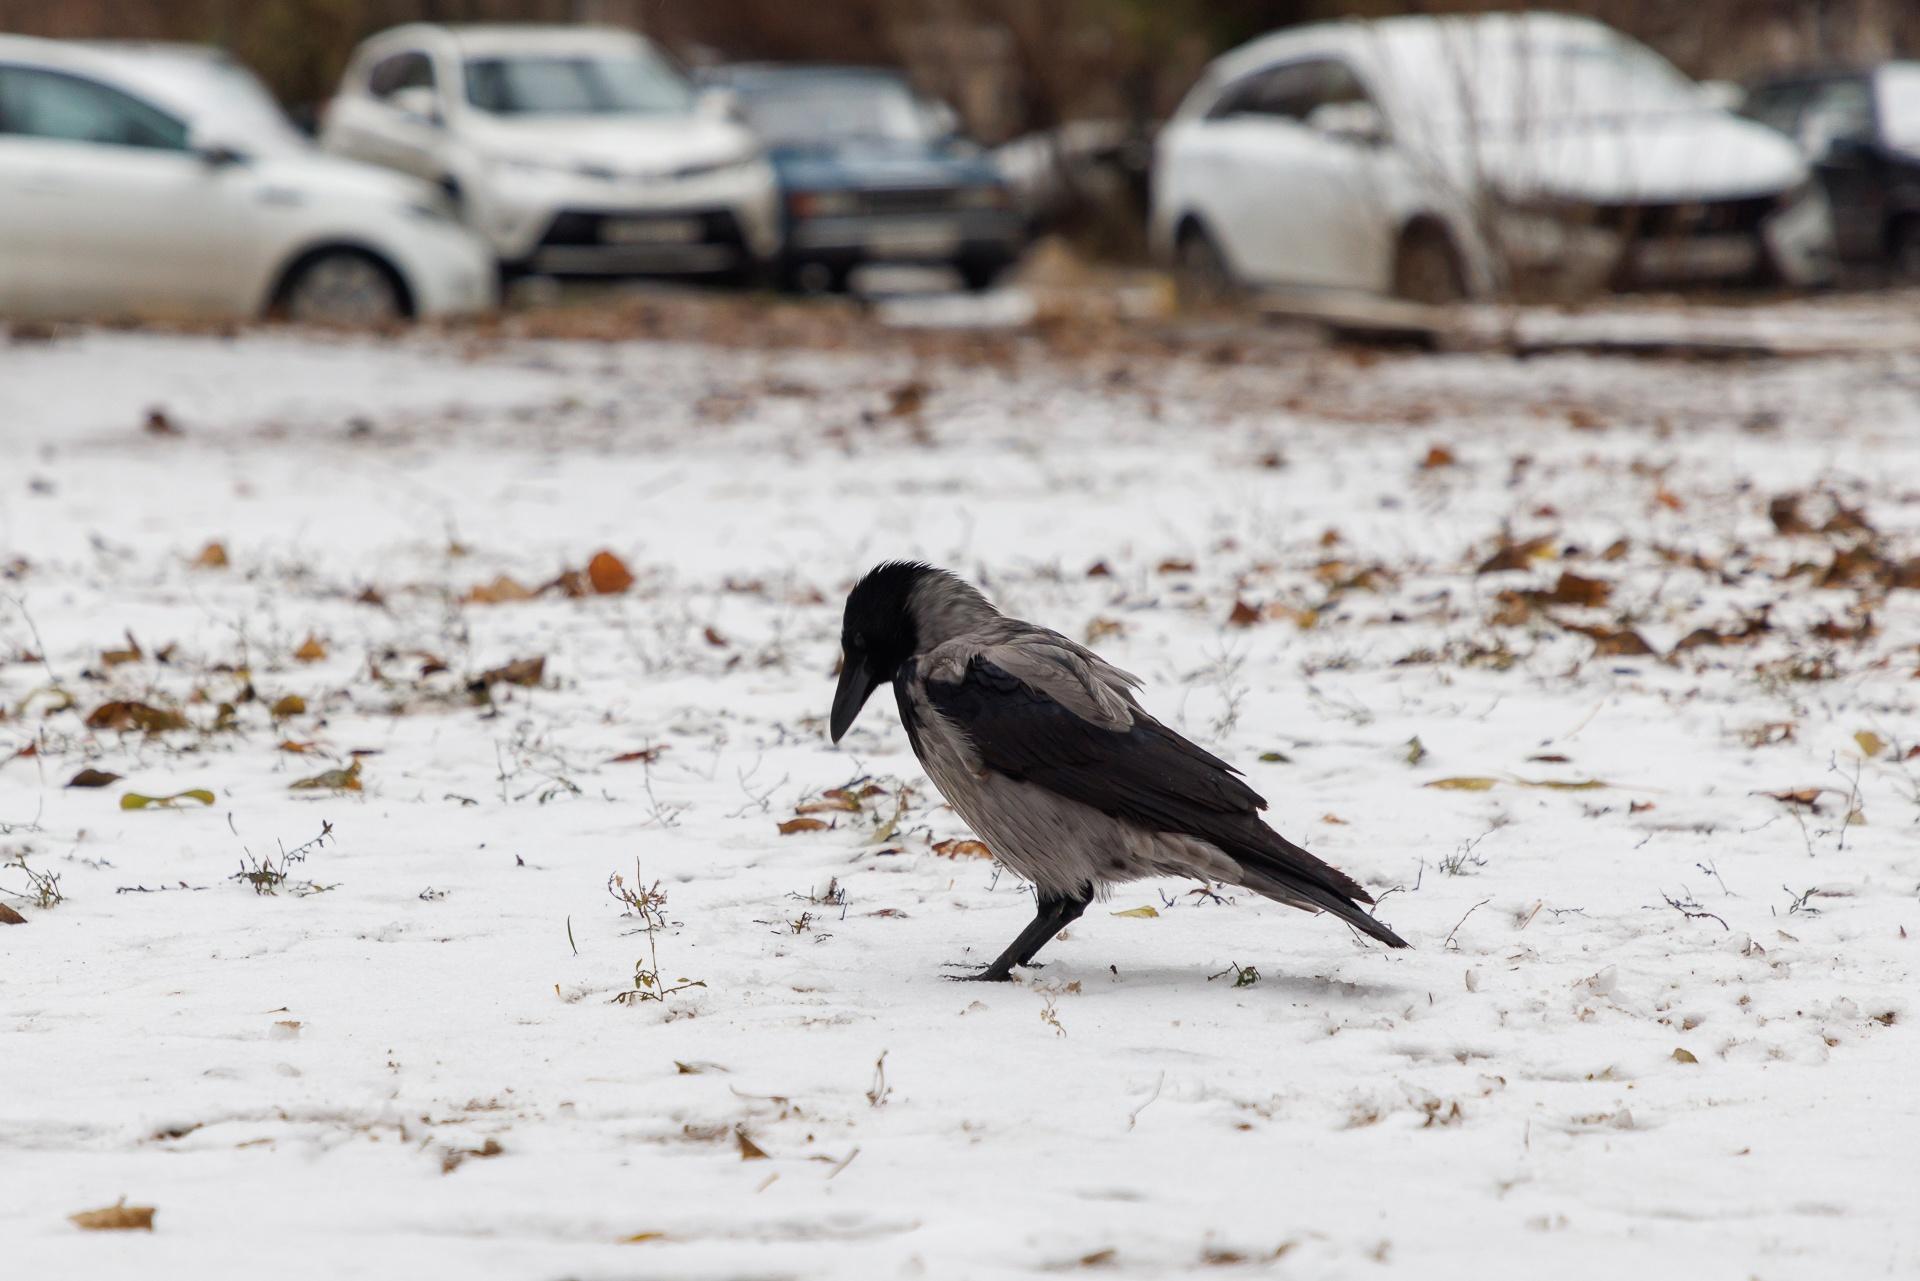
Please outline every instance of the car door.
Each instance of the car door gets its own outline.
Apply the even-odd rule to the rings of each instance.
[[[437,182],[445,176],[447,137],[442,91],[431,55],[419,49],[407,49],[382,56],[368,68],[363,87],[336,106],[337,116],[329,122],[329,144],[351,156]]]
[[[200,314],[223,309],[235,292],[237,219],[228,177],[190,150],[186,122],[118,88],[94,79],[47,67],[0,64],[0,186],[8,195],[0,204],[0,292],[14,311],[43,315]]]
[[[1363,289],[1378,289],[1389,248],[1391,219],[1380,185],[1384,161],[1382,141],[1318,128],[1308,121],[1321,107],[1371,103],[1358,77],[1342,60],[1317,56],[1269,67],[1228,88],[1208,115],[1209,147],[1222,162],[1211,207],[1215,231],[1233,269],[1244,278],[1263,283]]]

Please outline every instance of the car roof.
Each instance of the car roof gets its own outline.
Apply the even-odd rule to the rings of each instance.
[[[428,43],[443,47],[449,46],[465,57],[485,57],[515,54],[585,53],[603,51],[611,47],[656,47],[646,36],[629,29],[608,26],[487,23],[465,24],[414,23],[386,30],[368,39],[362,46],[363,52]]]
[[[1464,15],[1407,15],[1378,19],[1345,19],[1284,29],[1235,48],[1210,63],[1201,85],[1215,89],[1281,61],[1318,56],[1343,58],[1360,67],[1381,70],[1391,68],[1396,78],[1404,79],[1411,69],[1429,65],[1447,65],[1459,42],[1495,40],[1510,36],[1536,40],[1554,38],[1590,41],[1625,39],[1614,29],[1591,18],[1548,12],[1500,12]]]
[[[127,46],[116,46],[106,42],[67,41],[26,36],[0,35],[0,61],[15,61],[96,79],[121,89],[131,91],[169,112],[190,121],[204,113],[207,105],[173,76],[143,74],[141,64],[147,56]]]

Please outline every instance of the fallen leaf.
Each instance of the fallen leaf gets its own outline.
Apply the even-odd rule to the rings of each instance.
[[[270,708],[270,715],[275,719],[283,719],[305,713],[307,709],[304,698],[297,694],[288,694],[275,701]]]
[[[768,1154],[761,1148],[742,1130],[737,1129],[735,1133],[740,1159],[744,1161],[768,1159]]]
[[[798,817],[778,823],[779,833],[783,835],[827,829],[829,824],[819,819],[811,817]]]
[[[533,599],[535,593],[511,577],[503,574],[498,576],[490,583],[473,586],[462,599],[465,604],[495,604],[517,602]]]
[[[1089,578],[1104,577],[1111,577],[1112,571],[1104,561],[1097,561],[1085,571],[1085,577]]]
[[[594,592],[601,594],[616,594],[624,592],[635,583],[635,578],[621,559],[608,550],[602,550],[594,555],[588,564],[587,575]]]
[[[1476,567],[1476,575],[1529,569],[1535,559],[1553,555],[1553,536],[1542,536],[1515,543],[1503,536],[1501,542],[1494,552]]]
[[[1818,799],[1826,789],[1818,787],[1804,788],[1758,793],[1765,796],[1787,804],[1799,806],[1818,811]]]
[[[1404,758],[1409,765],[1418,765],[1429,753],[1417,735],[1408,740],[1404,750]]]
[[[119,730],[138,729],[150,734],[188,728],[188,722],[182,714],[174,710],[158,708],[148,704],[129,701],[113,701],[101,705],[88,715],[85,722],[88,728]]]
[[[1158,918],[1159,914],[1157,910],[1150,905],[1146,905],[1129,909],[1111,912],[1110,915],[1116,917],[1144,919]]]
[[[360,762],[356,758],[347,768],[326,771],[311,777],[289,783],[289,790],[325,790],[358,792],[363,790],[360,775]]]
[[[849,793],[837,789],[825,794],[819,799],[805,801],[796,806],[796,814],[803,815],[828,812],[858,812],[861,808],[860,799]]]
[[[1331,812],[1327,812],[1322,815],[1320,819],[1321,822],[1333,825],[1349,825],[1348,821]]]
[[[0,925],[15,925],[27,923],[25,917],[8,905],[0,902]]]
[[[132,792],[123,795],[119,806],[124,810],[139,810],[149,808],[175,808],[181,800],[193,800],[210,807],[217,802],[214,793],[206,789],[190,789],[164,796],[153,796]]]
[[[101,656],[103,665],[111,667],[137,661],[145,656],[141,647],[130,631],[124,633],[127,643],[125,648],[119,649],[103,650]]]
[[[293,658],[302,663],[311,663],[324,660],[328,653],[326,646],[314,635],[310,633],[303,642],[293,653]]]
[[[1452,450],[1446,446],[1437,444],[1430,447],[1419,466],[1423,469],[1430,470],[1456,465],[1457,459]]]
[[[1191,560],[1172,558],[1161,561],[1157,567],[1157,572],[1164,575],[1169,574],[1181,574],[1194,572],[1195,566]]]
[[[665,745],[656,745],[624,752],[609,759],[608,763],[631,763],[635,762],[650,763],[658,759],[659,755],[666,750]]]
[[[1476,791],[1487,791],[1494,787],[1498,780],[1490,777],[1450,777],[1431,781],[1423,785],[1428,788],[1444,790]]]
[[[138,1230],[152,1231],[156,1208],[145,1206],[128,1206],[123,1198],[113,1206],[71,1214],[68,1219],[80,1228],[93,1231]]]
[[[229,564],[228,552],[220,541],[209,541],[191,563],[196,567],[207,568],[226,568]]]
[[[185,433],[170,418],[162,407],[152,407],[147,412],[143,427],[147,433],[158,436],[179,436]]]
[[[1793,492],[1776,496],[1768,502],[1768,515],[1777,533],[1790,535],[1812,533],[1814,528],[1800,515],[1799,506],[1802,496]]]
[[[312,741],[300,741],[287,739],[280,742],[277,746],[277,750],[291,754],[311,754],[317,750],[317,744]]]
[[[544,677],[545,656],[537,656],[530,658],[515,660],[500,667],[487,670],[470,683],[469,688],[476,693],[483,692],[495,684],[504,683],[526,686],[537,686]]]
[[[1260,609],[1237,598],[1227,620],[1231,626],[1248,627],[1260,621],[1263,616]]]
[[[656,1231],[643,1231],[619,1238],[617,1243],[624,1244],[636,1244],[667,1239],[667,1233]]]
[[[1853,737],[1864,756],[1870,759],[1877,757],[1886,749],[1887,743],[1875,733],[1869,730],[1855,732]]]
[[[989,847],[976,839],[953,838],[937,842],[932,845],[933,852],[943,857],[955,858],[964,857],[991,858],[992,853]]]
[[[1595,642],[1595,656],[1641,656],[1654,655],[1655,651],[1637,632],[1628,628],[1613,628],[1602,626],[1585,626],[1573,624],[1562,624],[1566,630],[1586,636]]]
[[[106,786],[122,777],[117,773],[90,768],[84,768],[76,773],[65,785],[68,788],[98,788]]]
[[[1085,643],[1089,645],[1095,645],[1110,637],[1125,635],[1126,625],[1118,620],[1102,617],[1096,617],[1086,626]]]
[[[1683,1048],[1675,1048],[1671,1056],[1674,1061],[1685,1064],[1698,1064],[1698,1059],[1693,1053]]]
[[[717,648],[727,648],[730,643],[726,637],[714,627],[708,625],[704,630],[704,638],[708,645]]]

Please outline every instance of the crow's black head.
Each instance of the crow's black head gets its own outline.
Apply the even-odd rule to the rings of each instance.
[[[910,601],[915,587],[925,578],[942,572],[918,562],[886,562],[871,570],[850,592],[845,607],[841,640],[843,665],[830,720],[831,739],[838,743],[876,687],[892,680],[918,647],[918,636]]]

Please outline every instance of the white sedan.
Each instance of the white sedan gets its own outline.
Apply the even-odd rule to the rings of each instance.
[[[279,136],[252,124],[226,132],[239,70],[206,54],[91,46],[19,37],[0,37],[0,278],[0,315],[43,318],[254,318],[271,314],[317,323],[359,324],[485,309],[494,301],[497,282],[487,250],[447,215],[440,194],[418,182],[320,155],[289,129]]]
[[[391,167],[441,185],[468,223],[489,240],[507,271],[555,275],[752,275],[780,248],[775,176],[756,138],[730,115],[724,99],[700,95],[648,40],[630,32],[590,27],[413,25],[376,35],[357,50],[324,117],[322,145],[339,154]]]
[[[1695,280],[1818,282],[1833,270],[1832,233],[1827,205],[1792,144],[1761,126],[1735,117],[1652,51],[1594,21],[1547,14],[1331,22],[1282,32],[1234,50],[1211,65],[1158,138],[1150,231],[1158,250],[1217,287],[1278,286],[1358,290],[1434,303],[1542,282],[1557,287]]]

